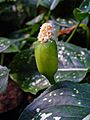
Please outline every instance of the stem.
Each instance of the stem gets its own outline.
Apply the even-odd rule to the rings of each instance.
[[[47,78],[49,81],[51,85],[56,84],[56,82],[54,78],[54,76],[51,76]]]
[[[75,29],[73,31],[69,37],[66,42],[70,42],[71,39],[75,33],[77,29],[81,22],[81,20],[77,25]]]
[[[1,65],[3,65],[4,59],[4,53],[1,53]]]

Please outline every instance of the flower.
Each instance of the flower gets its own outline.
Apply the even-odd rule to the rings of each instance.
[[[40,31],[38,35],[38,40],[42,43],[48,41],[50,39],[51,39],[55,38],[56,34],[55,36],[56,33],[55,32],[56,30],[53,24],[51,23],[44,23],[41,27]]]

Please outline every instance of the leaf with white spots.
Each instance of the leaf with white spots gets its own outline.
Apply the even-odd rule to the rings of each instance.
[[[0,93],[4,92],[7,86],[8,82],[8,78],[9,70],[8,71],[7,67],[4,67],[0,65]]]
[[[35,62],[34,54],[33,53],[33,49],[29,49],[25,50],[17,54],[13,59],[9,66],[10,70],[11,68],[10,76],[21,88],[23,91],[28,92],[32,92],[30,93],[35,94],[40,90],[47,88],[49,85],[49,83],[47,79],[38,72]]]
[[[7,49],[10,45],[11,44],[9,39],[1,37],[0,38],[0,52],[2,52]]]
[[[63,81],[61,82],[56,84],[52,86],[45,91],[29,105],[28,105],[22,113],[19,119],[20,120],[81,120],[87,116],[90,112],[90,84],[84,83],[85,84],[80,84],[68,81]]]
[[[68,43],[60,42],[58,44],[58,70],[55,76],[56,81],[64,80],[68,80],[76,82],[78,82],[82,81],[84,77],[85,77],[87,72],[90,68],[90,51],[89,51],[86,49],[79,47],[76,46]]]

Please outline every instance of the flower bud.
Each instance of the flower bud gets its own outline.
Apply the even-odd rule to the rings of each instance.
[[[38,36],[38,41],[36,41],[34,45],[35,45],[35,57],[38,70],[41,74],[42,74],[49,80],[51,84],[55,83],[56,82],[52,80],[55,80],[53,79],[54,75],[57,70],[58,66],[58,57],[57,46],[55,40],[53,40],[54,36],[54,32],[53,28],[54,29],[52,25],[49,23],[44,23],[44,26],[43,24],[40,30],[40,32]]]

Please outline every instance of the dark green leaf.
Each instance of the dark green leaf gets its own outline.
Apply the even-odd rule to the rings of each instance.
[[[80,6],[79,8],[75,8],[73,12],[75,17],[76,17],[77,20],[82,21],[83,20],[90,15],[90,0],[84,0]]]
[[[87,116],[90,112],[90,85],[88,84],[79,84],[66,81],[68,82],[63,82],[57,83],[57,84],[53,86],[48,89],[43,93],[29,105],[27,106],[21,115],[19,119],[20,120],[42,120],[48,119],[46,120],[61,120],[59,119],[66,120],[81,120]]]
[[[59,67],[57,72],[55,76],[55,77],[57,81],[62,80],[67,80],[67,79],[71,81],[79,82],[79,81],[83,80],[83,79],[85,76],[87,72],[90,68],[90,51],[89,51],[86,49],[81,48],[74,45],[62,42],[59,42],[58,45],[58,49],[59,53],[58,51],[59,64],[58,62]]]
[[[10,45],[10,40],[6,38],[0,37],[0,52],[2,52],[7,49]]]
[[[37,69],[36,66],[34,56],[33,51],[32,49],[28,49],[28,50],[23,51],[15,56],[13,60],[10,65],[11,73],[10,75],[13,80],[17,82],[22,89],[26,92],[30,92],[34,94],[35,94],[40,90],[46,88],[49,84],[48,80],[46,80],[46,78],[40,74],[39,74]]]
[[[89,12],[90,10],[90,0],[84,0],[80,6],[79,8],[83,11],[85,12]]]
[[[46,8],[50,8],[51,5],[53,1],[51,0],[38,0],[37,5],[37,6],[41,6],[39,5],[46,7]]]
[[[58,5],[60,1],[64,1],[62,0],[53,0],[53,1],[50,7],[50,10],[54,10],[54,8]]]
[[[50,9],[50,10],[54,10],[54,8],[58,5],[60,1],[63,1],[61,0],[52,0],[54,1],[50,0],[38,0],[37,5],[38,7],[40,5]]]
[[[10,45],[5,51],[2,52],[4,53],[8,53],[19,52],[19,48],[14,44]]]
[[[8,71],[7,67],[4,67],[0,65],[0,93],[4,92],[5,88],[6,89],[8,83],[8,79],[9,69]]]
[[[80,8],[75,8],[73,12],[76,19],[80,21],[81,21],[87,17],[88,17],[88,12],[84,12],[79,9]]]

